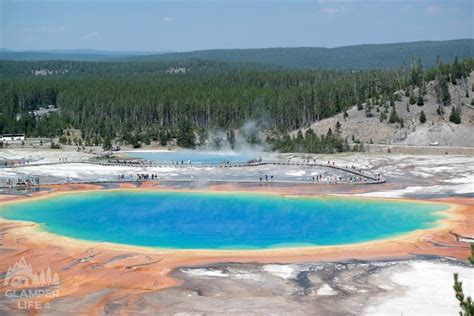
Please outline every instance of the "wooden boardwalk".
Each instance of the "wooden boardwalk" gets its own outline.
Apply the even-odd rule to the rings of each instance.
[[[378,184],[386,182],[384,178],[378,178],[374,175],[356,170],[352,168],[347,168],[328,163],[324,164],[311,162],[306,163],[302,163],[283,161],[266,161],[247,163],[213,164],[189,164],[191,163],[180,164],[162,163],[151,161],[142,161],[139,163],[134,163],[90,161],[63,161],[61,162],[37,163],[29,163],[5,166],[0,167],[4,169],[13,169],[44,166],[72,164],[81,164],[105,166],[133,167],[146,168],[162,168],[166,167],[183,168],[242,168],[254,167],[271,165],[272,166],[297,166],[311,168],[317,167],[320,168],[328,168],[345,172],[364,179],[364,181],[334,181],[290,180],[278,180],[274,179],[270,181],[248,180],[209,179],[205,180],[201,179],[168,179],[162,178],[155,180],[132,180],[128,181],[108,180],[97,180],[71,181],[69,182],[63,181],[44,183],[38,186],[45,185],[56,185],[68,183],[71,184],[92,184],[125,183],[157,182],[180,183],[198,182],[221,183],[237,183],[288,184],[353,184],[357,185],[366,184]],[[0,186],[0,188],[8,188],[8,186]]]

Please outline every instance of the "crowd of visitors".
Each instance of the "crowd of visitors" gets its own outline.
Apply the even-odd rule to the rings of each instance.
[[[14,187],[28,187],[40,185],[40,178],[38,177],[28,177],[24,178],[10,179],[10,178],[2,180],[3,183],[5,187],[13,188]]]

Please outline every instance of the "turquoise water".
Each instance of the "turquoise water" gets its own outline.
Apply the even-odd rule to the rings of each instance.
[[[230,153],[212,152],[189,150],[179,150],[181,151],[157,152],[127,152],[127,156],[135,158],[139,158],[147,160],[172,163],[177,161],[186,163],[189,161],[194,164],[212,164],[210,165],[222,164],[223,162],[240,163],[246,162],[250,160],[260,158],[254,156],[256,154],[231,152]]]
[[[0,216],[7,219],[32,221],[43,224],[45,230],[58,234],[85,240],[110,242],[133,245],[169,248],[204,249],[247,249],[292,246],[349,244],[393,236],[415,230],[434,227],[442,215],[435,212],[448,208],[443,204],[345,198],[315,198],[289,197],[261,194],[141,191],[100,191],[83,193],[71,193],[48,198],[0,206]]]

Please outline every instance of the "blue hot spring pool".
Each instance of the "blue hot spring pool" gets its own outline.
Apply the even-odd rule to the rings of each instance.
[[[390,237],[416,230],[436,227],[436,221],[444,216],[441,210],[448,209],[447,205],[435,203],[422,203],[402,201],[329,197],[286,197],[267,194],[158,191],[99,191],[83,193],[69,193],[33,200],[0,205],[0,216],[7,219],[30,221],[42,224],[43,229],[50,232],[79,239],[152,247],[190,249],[258,249],[275,247],[335,245],[355,243]]]
[[[147,160],[163,162],[169,163],[182,161],[186,163],[190,160],[192,164],[208,164],[213,165],[222,164],[223,162],[238,163],[246,162],[250,160],[259,158],[258,154],[254,153],[234,152],[214,152],[191,150],[181,150],[177,151],[156,151],[142,152],[138,151],[126,152],[127,156],[134,158],[139,158]]]

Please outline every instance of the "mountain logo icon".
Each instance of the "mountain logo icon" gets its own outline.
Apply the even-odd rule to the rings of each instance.
[[[4,282],[4,285],[8,286],[19,287],[40,287],[55,286],[59,285],[60,281],[58,274],[52,272],[50,266],[45,270],[41,270],[37,273],[34,272],[31,265],[22,257],[20,261],[16,262],[13,267],[8,268]]]

